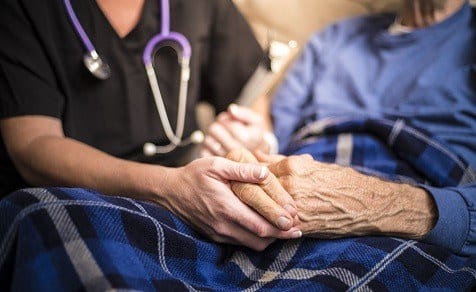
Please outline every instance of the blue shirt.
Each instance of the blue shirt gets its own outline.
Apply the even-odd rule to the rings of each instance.
[[[448,145],[454,153],[466,161],[472,168],[476,167],[476,11],[467,4],[460,11],[444,21],[424,29],[418,29],[408,34],[392,35],[387,30],[395,19],[394,15],[379,15],[356,18],[335,24],[311,38],[302,55],[290,71],[274,99],[272,111],[276,136],[280,142],[280,151],[286,149],[294,133],[305,125],[321,119],[352,116],[366,118],[402,119],[420,129],[424,129]],[[443,246],[461,254],[476,254],[476,184],[450,188],[436,188],[423,185],[432,195],[438,207],[439,218],[437,224],[427,237],[426,241]]]

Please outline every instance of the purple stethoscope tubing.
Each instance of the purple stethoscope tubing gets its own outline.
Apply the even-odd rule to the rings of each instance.
[[[161,153],[169,153],[177,147],[187,145],[191,143],[199,143],[203,142],[204,136],[200,131],[196,131],[186,140],[182,139],[184,127],[185,119],[188,90],[188,85],[190,78],[190,61],[192,50],[190,43],[185,36],[177,32],[170,32],[170,4],[169,0],[161,0],[161,32],[150,40],[147,44],[143,53],[143,61],[152,91],[159,116],[166,135],[170,142],[167,146],[158,146],[152,143],[145,143],[143,149],[145,155],[150,156]],[[156,51],[160,47],[170,47],[176,51],[179,63],[181,67],[181,76],[177,117],[177,126],[175,132],[172,129],[165,107],[153,63],[153,57]],[[95,76],[100,79],[104,80],[110,78],[110,70],[108,64],[103,62],[81,24],[71,4],[71,0],[63,0],[69,18],[76,32],[87,52],[84,57],[84,63],[88,70]],[[181,51],[175,48],[169,44],[174,43],[179,44]]]
[[[161,43],[170,41],[178,43],[182,49],[182,57],[190,58],[192,50],[189,42],[184,35],[179,33],[170,31],[170,4],[169,0],[161,0],[161,33],[153,37],[148,43],[144,51],[143,56],[143,61],[145,65],[152,63],[152,58],[153,52],[157,45]]]
[[[189,42],[184,35],[179,33],[170,31],[170,4],[169,0],[161,0],[161,33],[152,38],[148,43],[143,54],[143,60],[144,64],[148,64],[152,62],[152,55],[155,47],[160,43],[168,41],[172,41],[178,43],[182,49],[182,56],[190,59],[192,50]],[[69,18],[75,30],[88,53],[94,55],[97,51],[86,33],[79,20],[71,4],[71,0],[63,0]]]

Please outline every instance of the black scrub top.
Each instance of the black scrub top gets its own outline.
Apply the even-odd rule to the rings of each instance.
[[[96,79],[85,67],[82,60],[85,50],[69,20],[62,0],[1,0],[0,5],[0,118],[28,115],[43,115],[61,119],[66,136],[78,140],[117,157],[137,161],[172,166],[180,165],[186,149],[178,148],[169,154],[146,157],[142,152],[144,142],[151,142],[165,146],[169,142],[161,125],[142,61],[142,53],[148,41],[160,31],[160,0],[146,0],[141,19],[135,28],[123,38],[119,37],[94,0],[70,0],[84,29],[101,56],[109,65],[112,71],[111,77],[104,81]],[[263,53],[256,41],[247,23],[229,0],[171,0],[171,30],[179,32],[186,36],[192,45],[191,71],[184,136],[188,137],[197,127],[195,105],[200,100],[209,101],[218,112],[223,111],[236,97],[263,57]],[[179,74],[176,55],[171,49],[160,49],[154,59],[159,81],[172,128],[176,126]],[[13,190],[28,186],[15,169],[5,149],[4,142],[0,139],[0,197]]]

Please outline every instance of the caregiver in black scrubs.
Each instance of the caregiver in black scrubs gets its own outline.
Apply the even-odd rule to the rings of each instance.
[[[147,42],[160,31],[160,0],[72,0],[72,6],[85,31],[101,56],[110,65],[111,75],[108,80],[100,80],[92,75],[83,64],[84,47],[70,22],[62,0],[1,0],[0,5],[0,125],[2,137],[0,144],[0,196],[16,189],[32,186],[58,186],[92,188],[106,194],[126,196],[155,202],[164,206],[216,241],[245,245],[255,249],[264,249],[272,240],[264,237],[292,238],[296,233],[291,219],[289,224],[269,223],[234,196],[229,187],[229,181],[234,180],[257,183],[265,180],[270,171],[260,166],[235,163],[218,157],[199,159],[176,169],[186,152],[187,148],[178,148],[171,153],[149,157],[143,154],[143,144],[150,141],[161,146],[169,143],[159,118],[142,60],[142,54]],[[184,137],[188,137],[197,128],[195,105],[200,100],[209,101],[217,111],[223,111],[236,95],[262,59],[262,52],[245,21],[229,0],[171,0],[171,29],[185,35],[192,45],[191,69]],[[176,55],[169,49],[161,49],[154,59],[159,82],[172,128],[176,127],[179,72]],[[282,217],[290,218],[294,216],[279,206],[274,211]],[[288,203],[293,204],[289,196]]]

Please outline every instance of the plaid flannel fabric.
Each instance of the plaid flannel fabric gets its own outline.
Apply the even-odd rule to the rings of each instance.
[[[111,290],[167,291],[190,290],[248,291],[265,290],[340,290],[359,291],[452,290],[456,291],[469,290],[476,286],[476,257],[460,257],[440,248],[413,241],[384,237],[369,237],[328,240],[305,239],[294,241],[278,241],[263,252],[255,252],[245,248],[217,244],[207,241],[168,211],[155,205],[125,198],[103,196],[92,191],[77,189],[32,189],[16,192],[0,202],[0,290],[37,291],[78,290],[104,291]],[[310,153],[317,159],[355,167],[362,171],[398,180],[428,183],[437,186],[454,186],[475,181],[474,171],[463,161],[454,155],[441,143],[399,121],[377,120],[326,120],[308,126],[296,135],[291,153]]]
[[[293,141],[286,151],[286,154],[311,154],[316,160],[335,163],[347,166],[351,166],[363,172],[398,181],[429,184],[436,187],[449,187],[468,184],[476,181],[476,174],[466,161],[455,155],[443,142],[439,141],[429,133],[406,124],[405,120],[368,119],[329,118],[312,123],[302,129],[293,137]]]
[[[292,290],[303,289],[307,290],[394,291],[438,289],[459,291],[471,289],[476,283],[476,258],[459,257],[440,248],[416,242],[394,238],[374,237],[353,238],[329,241],[325,240],[306,239],[293,241],[278,241],[263,252],[255,252],[245,248],[215,244],[206,240],[166,210],[151,204],[120,197],[106,197],[92,191],[77,189],[30,189],[17,192],[0,202],[0,290],[31,291],[83,290],[96,291],[120,290],[149,291],[216,290],[221,291]]]

